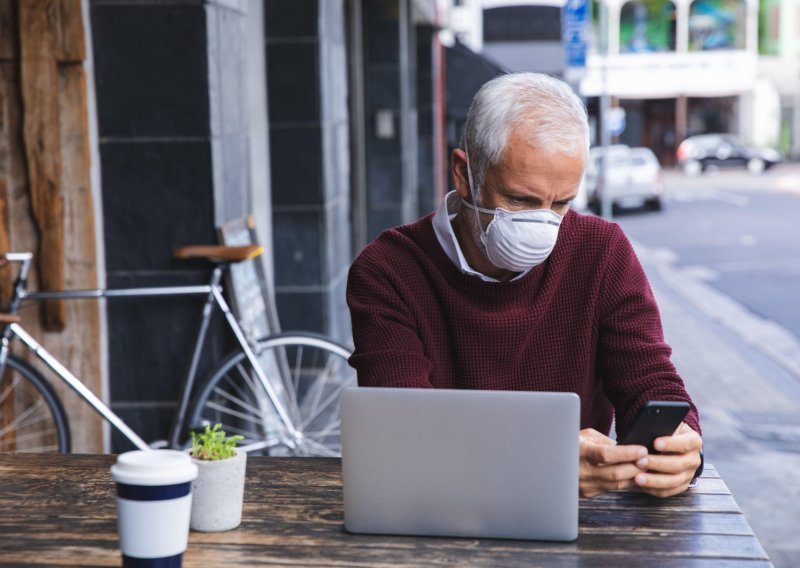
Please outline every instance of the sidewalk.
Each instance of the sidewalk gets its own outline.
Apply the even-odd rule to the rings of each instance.
[[[669,250],[651,249],[636,245],[637,253],[648,275],[660,307],[666,338],[673,348],[673,360],[700,411],[703,430],[706,462],[714,464],[727,484],[776,567],[797,566],[800,550],[796,535],[800,522],[800,371],[800,340],[774,322],[759,317],[706,283],[701,272],[676,265],[674,256]]]

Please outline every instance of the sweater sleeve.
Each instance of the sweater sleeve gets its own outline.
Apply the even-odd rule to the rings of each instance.
[[[640,406],[647,400],[687,401],[692,407],[684,422],[700,433],[698,412],[670,358],[671,348],[665,343],[658,307],[646,276],[627,238],[618,226],[614,224],[614,229],[607,252],[607,263],[603,280],[602,301],[598,325],[598,371],[606,393],[615,408],[617,433],[620,438],[627,433]]]
[[[414,318],[396,284],[392,281],[387,268],[362,255],[353,264],[349,272],[347,286],[347,300],[350,310],[355,351],[348,362],[356,369],[359,386],[389,387],[430,388],[431,361],[426,355]]]

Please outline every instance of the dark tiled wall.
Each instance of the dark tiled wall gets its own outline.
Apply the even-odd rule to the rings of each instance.
[[[350,261],[349,180],[349,146],[347,104],[347,64],[344,31],[344,3],[340,0],[266,0],[265,8],[266,48],[273,226],[276,297],[281,325],[284,330],[310,330],[326,333],[346,342],[349,335],[349,317],[344,301],[344,285]]]
[[[417,163],[416,110],[414,82],[416,47],[414,43],[414,31],[410,15],[410,0],[381,0],[364,3],[364,60],[366,125],[367,215],[368,239],[373,239],[386,228],[410,221],[417,217],[417,190],[416,167]],[[390,138],[377,137],[375,119],[379,110],[392,112],[395,134]]]
[[[433,77],[434,35],[438,32],[431,26],[416,26],[416,79],[417,125],[417,171],[418,175],[417,188],[417,200],[418,212],[420,216],[434,210],[435,206],[436,179],[441,173],[434,171],[435,144],[439,142],[434,139],[434,129],[435,109]]]
[[[152,1],[135,2],[94,0],[90,3],[99,130],[107,285],[111,287],[196,284],[205,282],[211,271],[205,264],[173,260],[172,251],[181,244],[216,243],[215,224],[247,210],[247,142],[242,102],[241,21],[245,13],[235,9],[237,3]],[[195,327],[199,322],[201,299],[147,298],[108,300],[109,374],[111,405],[146,441],[167,437],[181,380],[188,365]],[[205,373],[213,360],[218,360],[228,346],[228,336],[219,317],[211,329],[201,369]],[[112,451],[130,450],[128,442],[115,434],[112,439]]]

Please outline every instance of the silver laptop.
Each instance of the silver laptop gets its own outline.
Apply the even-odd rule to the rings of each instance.
[[[347,388],[341,400],[343,481],[345,529],[357,533],[477,537],[569,541],[577,538],[578,531],[580,399],[576,394],[568,393],[378,388]]]

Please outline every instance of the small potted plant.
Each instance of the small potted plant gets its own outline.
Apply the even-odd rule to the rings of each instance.
[[[193,530],[202,531],[225,531],[238,527],[241,522],[247,453],[235,446],[243,436],[228,436],[222,429],[221,424],[216,424],[212,427],[206,426],[203,433],[191,433],[191,446],[190,454],[198,469],[198,477],[191,483],[193,492],[190,525]]]

